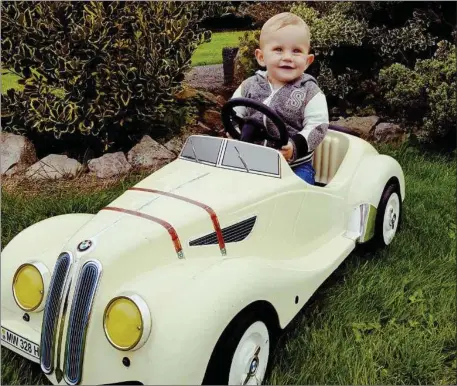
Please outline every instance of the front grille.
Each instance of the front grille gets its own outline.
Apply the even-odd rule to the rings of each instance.
[[[66,343],[64,365],[64,376],[67,383],[73,385],[78,384],[81,380],[85,343],[85,338],[95,293],[100,279],[101,271],[101,265],[98,261],[92,260],[85,263],[81,269],[78,281],[75,288],[74,297],[69,317]]]
[[[69,253],[62,253],[58,258],[56,263],[50,285],[48,294],[45,305],[41,332],[40,355],[41,368],[47,375],[53,371],[53,363],[54,345],[58,321],[59,311],[63,296],[63,292],[70,268],[72,259]]]
[[[243,241],[251,232],[253,228],[256,221],[256,216],[252,217],[222,229],[222,233],[225,244],[226,243]],[[216,244],[218,243],[216,232],[212,232],[212,233],[190,241],[189,244],[191,246],[196,246]]]

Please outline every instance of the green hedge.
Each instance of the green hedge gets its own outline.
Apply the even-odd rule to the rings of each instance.
[[[428,142],[444,138],[456,121],[454,109],[446,108],[455,104],[455,94],[449,91],[452,87],[452,78],[446,87],[444,82],[421,80],[418,84],[415,79],[422,71],[434,73],[428,77],[438,76],[444,65],[449,74],[456,74],[456,60],[433,57],[439,42],[446,45],[455,40],[455,7],[452,3],[380,2],[290,2],[290,11],[302,17],[311,28],[311,49],[317,58],[307,71],[316,77],[327,98],[332,117],[351,115],[376,114],[403,122],[417,134],[419,139]],[[253,53],[258,44],[259,30],[245,34],[240,41],[240,73],[244,77],[250,76],[258,67]],[[419,116],[419,124],[414,114],[406,114],[406,109],[392,98],[398,92],[398,100],[412,96],[417,103],[422,103]],[[411,95],[402,89],[407,85],[418,90],[410,90]],[[423,85],[427,83],[430,89],[425,96]],[[399,72],[398,68],[403,68],[401,76],[395,77],[394,72]],[[380,73],[384,74],[382,86],[380,82]],[[274,6],[267,3],[266,10]],[[263,20],[265,12],[258,17]],[[413,93],[420,93],[420,98]]]
[[[2,123],[4,130],[27,135],[39,146],[51,146],[91,148],[97,153],[127,146],[145,133],[157,137],[177,128],[193,115],[192,106],[178,103],[174,96],[180,91],[185,72],[190,69],[191,57],[198,45],[210,39],[211,33],[199,28],[199,23],[206,17],[222,12],[223,3],[181,2],[79,2],[2,2],[2,68],[10,68],[23,79],[24,90],[9,90],[3,100]]]

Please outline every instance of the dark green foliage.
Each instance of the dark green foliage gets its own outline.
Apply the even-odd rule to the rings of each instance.
[[[184,2],[2,2],[2,55],[3,67],[12,69],[23,78],[24,91],[9,90],[3,101],[2,123],[5,130],[28,135],[35,143],[47,141],[78,145],[82,148],[93,147],[97,151],[118,148],[145,133],[157,137],[180,127],[192,114],[191,106],[179,105],[174,96],[180,89],[185,72],[190,68],[191,56],[198,45],[210,39],[210,32],[200,28],[198,23],[207,16],[212,16],[222,9],[221,3]]]
[[[398,118],[411,125],[416,124],[418,120],[410,120],[411,116],[403,116],[404,108],[386,109],[392,96],[385,96],[379,84],[379,72],[397,63],[406,71],[398,78],[399,82],[408,82],[402,77],[411,74],[418,61],[432,58],[438,47],[438,41],[450,43],[455,40],[455,24],[456,8],[455,3],[423,2],[382,2],[294,2],[289,11],[302,17],[311,28],[311,52],[315,54],[316,59],[307,72],[316,77],[327,98],[328,104],[335,117],[341,115],[371,113],[375,112],[380,115],[390,113],[389,118]],[[258,44],[259,31],[255,31],[242,38],[239,52],[246,56],[240,61],[247,77],[258,68],[253,53]],[[455,126],[455,109],[440,107],[438,112],[434,113],[423,121],[425,130],[432,130],[433,125],[453,122]],[[454,103],[451,94],[440,89],[440,98],[444,98],[447,107]],[[419,96],[415,100],[425,103],[430,111],[439,108],[427,106],[434,101],[432,97]],[[448,129],[435,129],[430,138],[443,135]],[[456,70],[452,60],[447,62],[451,72]],[[435,66],[428,69],[438,74],[441,69]],[[430,87],[437,86],[441,83],[431,82]],[[393,90],[396,86],[390,83],[389,90]],[[425,112],[422,108],[421,122]],[[415,83],[411,78],[411,86]]]
[[[403,121],[415,123],[421,129],[416,132],[421,142],[434,143],[443,147],[447,145],[455,146],[456,124],[456,92],[457,82],[455,46],[443,41],[438,43],[439,48],[432,59],[418,60],[414,69],[410,69],[403,65],[397,63],[380,71],[380,85],[388,105],[388,112],[393,115],[401,117]]]

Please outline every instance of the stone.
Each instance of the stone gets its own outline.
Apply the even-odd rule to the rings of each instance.
[[[406,137],[406,130],[396,124],[384,122],[378,124],[375,128],[373,134],[374,140],[377,142],[381,142],[400,143],[405,141]]]
[[[227,102],[226,98],[223,98],[225,97],[221,95],[217,95],[216,98],[217,101],[221,107]]]
[[[75,177],[82,168],[82,164],[76,160],[64,155],[50,154],[29,167],[25,172],[25,176],[31,179],[41,180],[46,179],[60,179],[66,177]]]
[[[197,96],[197,90],[189,86],[185,86],[182,90],[175,95],[176,99],[179,101],[185,101],[189,99],[193,98]]]
[[[338,119],[340,120],[330,122],[330,124],[334,124],[348,129],[360,135],[362,138],[367,139],[371,137],[371,132],[379,121],[379,117],[375,116],[369,116],[367,117],[351,117],[344,119]]]
[[[17,172],[25,169],[38,161],[36,154],[35,148],[30,140],[23,136],[5,132],[1,132],[0,135],[1,146],[0,153],[0,159],[1,175],[11,175]]]
[[[221,130],[223,126],[221,118],[221,113],[217,111],[211,109],[204,111],[204,112],[201,118],[204,124],[208,125],[213,132],[217,132]]]
[[[176,155],[167,148],[154,140],[149,135],[145,135],[140,142],[129,151],[127,157],[129,163],[134,167],[147,168],[158,168],[174,159]]]
[[[95,173],[98,178],[108,178],[122,175],[128,173],[132,169],[132,165],[128,163],[124,153],[122,152],[118,152],[114,153],[109,153],[102,156],[98,158],[93,159],[88,162],[88,167],[91,172]]]

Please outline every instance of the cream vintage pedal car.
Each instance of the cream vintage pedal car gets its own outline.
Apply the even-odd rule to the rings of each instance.
[[[4,249],[1,259],[1,307],[2,345],[38,364],[53,384],[110,384],[115,383],[160,384],[260,384],[264,379],[274,336],[290,322],[316,290],[358,244],[373,241],[385,246],[391,242],[398,227],[405,190],[404,177],[400,165],[391,157],[379,154],[370,144],[359,138],[342,132],[331,130],[314,155],[317,185],[311,186],[296,176],[280,153],[272,148],[231,139],[190,135],[177,159],[147,177],[95,214],[82,213],[56,216],[37,223],[19,233]],[[233,106],[247,101],[233,100],[223,107],[223,120],[227,130],[237,136],[232,124]],[[261,109],[280,127],[282,140],[288,139],[279,117],[266,108],[250,103],[251,107]]]

